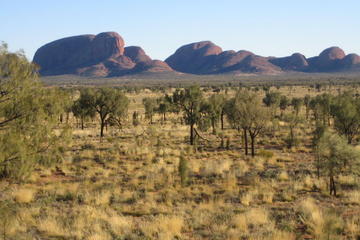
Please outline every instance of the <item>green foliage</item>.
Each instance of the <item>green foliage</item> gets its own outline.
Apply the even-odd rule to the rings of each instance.
[[[86,118],[94,118],[96,113],[95,108],[92,107],[93,101],[91,93],[88,89],[85,89],[80,92],[80,98],[75,101],[72,106],[72,111],[75,117],[80,119],[81,120],[81,124],[82,130],[84,127],[84,122]]]
[[[287,123],[287,125],[289,129],[289,134],[286,140],[284,141],[287,143],[287,147],[290,148],[294,146],[297,146],[299,142],[299,140],[296,135],[296,128],[303,120],[298,114],[294,113],[290,113],[286,115],[285,114],[284,119]]]
[[[283,94],[280,98],[280,101],[279,106],[282,111],[286,110],[286,109],[290,103],[289,99],[284,95]]]
[[[190,144],[193,145],[194,143],[194,125],[200,122],[201,118],[201,108],[203,101],[203,96],[200,87],[195,85],[190,87],[183,90],[177,89],[173,94],[172,98],[172,102],[175,104],[183,111],[186,124],[190,126]]]
[[[153,123],[153,116],[155,113],[157,109],[157,102],[155,98],[150,98],[148,97],[143,99],[143,103],[145,110],[145,118],[151,121],[149,122],[152,123]]]
[[[100,119],[100,136],[103,137],[104,135],[104,128],[106,124],[110,124],[120,126],[121,128],[123,119],[127,116],[127,113],[129,102],[128,98],[120,91],[116,89],[110,88],[101,88],[94,90],[90,89],[81,92],[80,99],[83,99],[84,103],[82,112],[91,113],[96,112]]]
[[[19,211],[18,207],[15,203],[8,200],[6,200],[0,202],[0,227],[1,231],[0,234],[4,240],[7,239],[8,239],[8,230],[17,218],[18,212]]]
[[[323,135],[319,140],[316,149],[315,153],[319,163],[320,170],[329,178],[330,194],[336,195],[335,177],[344,172],[358,172],[360,163],[359,160],[360,155],[358,151],[352,146],[347,143],[346,139],[336,134],[325,131]]]
[[[296,114],[297,115],[298,115],[300,111],[303,104],[303,99],[301,98],[293,98],[291,102],[291,106],[292,105],[294,110]]]
[[[245,152],[247,155],[247,132],[249,133],[251,140],[251,151],[253,157],[255,154],[255,140],[258,135],[264,131],[270,118],[270,113],[268,109],[262,106],[261,101],[256,94],[252,93],[247,90],[239,90],[234,98],[229,100],[226,105],[226,111],[228,119],[231,125],[238,130],[243,129],[244,133],[245,145]]]
[[[280,104],[281,96],[279,92],[267,92],[264,98],[263,97],[263,102],[266,106],[271,107],[278,107]]]
[[[188,162],[186,158],[182,155],[181,154],[179,162],[178,171],[180,176],[181,184],[182,186],[186,186],[188,183]]]
[[[352,143],[354,137],[359,134],[360,130],[360,103],[355,99],[348,93],[335,97],[331,106],[331,114],[334,118],[334,127],[339,134],[343,135],[348,139],[348,143]]]
[[[38,164],[49,164],[60,161],[62,157],[62,152],[68,141],[68,128],[57,134],[52,130],[57,124],[59,115],[64,111],[65,104],[58,99],[64,95],[56,88],[47,89],[42,87],[38,79],[35,66],[27,61],[24,55],[20,53],[9,53],[4,45],[0,49],[0,177],[12,178],[20,180],[29,176],[34,167]]]

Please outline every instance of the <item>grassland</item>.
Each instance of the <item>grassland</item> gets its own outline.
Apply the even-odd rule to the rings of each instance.
[[[84,130],[77,128],[76,121],[71,115],[69,121],[73,127],[73,139],[71,147],[64,155],[64,161],[51,168],[38,167],[29,179],[23,183],[0,181],[0,199],[2,203],[0,221],[0,235],[7,239],[87,239],[91,240],[110,239],[281,239],[357,239],[360,235],[360,191],[359,178],[353,175],[339,175],[339,194],[336,198],[329,195],[326,179],[316,177],[311,142],[312,129],[307,122],[301,123],[296,129],[299,145],[290,149],[286,147],[285,139],[289,130],[284,122],[278,121],[257,143],[257,156],[253,158],[244,155],[240,133],[225,124],[225,129],[216,135],[209,132],[202,133],[203,138],[194,148],[188,145],[188,127],[181,124],[180,116],[172,113],[164,123],[159,115],[155,117],[155,123],[151,124],[142,117],[140,126],[131,126],[131,120],[121,129],[109,127],[103,140],[99,139],[99,126],[97,121],[87,122]],[[351,86],[328,86],[319,92],[306,85],[302,86],[283,86],[276,90],[290,97],[302,97],[306,94],[315,95],[326,91],[334,94],[352,88],[356,93],[358,89]],[[143,97],[154,97],[160,94],[146,89],[128,95],[131,101],[129,112],[138,111],[144,116],[142,101]],[[185,186],[181,185],[178,171],[179,157],[184,156],[189,164],[189,183]],[[228,146],[221,146],[221,135],[229,139]],[[109,79],[105,85],[118,85],[117,80]],[[59,85],[85,85],[74,82],[63,82]],[[203,77],[214,83],[223,83],[209,76]],[[45,82],[53,84],[57,79],[48,77]],[[232,96],[235,92],[229,88],[228,95]],[[263,95],[263,91],[259,89],[258,94]],[[137,81],[121,79],[120,81]],[[154,82],[161,84],[160,79]],[[329,80],[324,76],[324,82]],[[139,80],[143,85],[145,80]]]

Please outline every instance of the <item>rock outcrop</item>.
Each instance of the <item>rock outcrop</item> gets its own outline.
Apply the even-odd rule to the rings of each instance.
[[[220,47],[209,41],[196,42],[182,46],[164,61],[152,60],[140,46],[125,46],[124,39],[116,32],[105,32],[97,35],[84,35],[65,38],[51,42],[39,48],[35,54],[33,61],[40,66],[40,75],[76,74],[86,76],[105,77],[120,76],[137,73],[148,72],[164,72],[175,71],[192,74],[211,74],[234,73],[239,74],[243,73],[250,74],[277,74],[283,72],[323,72],[360,71],[360,56],[356,54],[346,54],[340,47],[330,47],[321,52],[318,56],[307,58],[299,53],[295,53],[290,56],[278,58],[274,57],[263,57],[246,50],[236,51],[231,50],[225,51]]]
[[[103,77],[112,76],[119,76],[146,71],[156,72],[169,71],[173,70],[165,63],[158,60],[154,61],[147,55],[142,48],[133,46],[126,47],[123,39],[118,33],[112,32],[105,32],[97,35],[84,35],[64,38],[47,44],[38,49],[34,57],[33,61],[40,66],[40,75],[76,74],[87,76]]]
[[[205,41],[190,44],[180,47],[175,53],[165,60],[172,68],[180,72],[196,74],[215,74],[231,72],[240,73],[271,74],[275,74],[283,72],[326,72],[345,71],[355,69],[360,69],[360,56],[353,54],[346,55],[342,49],[338,47],[331,47],[321,52],[319,56],[313,57],[308,59],[303,55],[299,53],[295,53],[290,56],[281,58],[271,57],[264,57],[256,55],[251,52],[243,50],[238,52],[231,50],[222,52],[221,48],[209,41]]]

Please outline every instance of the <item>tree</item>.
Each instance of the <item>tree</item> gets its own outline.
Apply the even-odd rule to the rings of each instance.
[[[294,110],[296,114],[297,115],[298,115],[300,111],[303,104],[303,99],[301,98],[293,98],[291,102],[291,106],[292,105]]]
[[[87,89],[85,89],[80,92],[80,97],[73,103],[72,108],[71,107],[73,113],[76,118],[80,119],[81,127],[81,129],[84,129],[84,122],[86,118],[94,118],[96,114],[95,108],[92,106],[93,102],[93,98],[90,91]]]
[[[175,104],[183,111],[186,124],[190,126],[190,145],[194,145],[194,128],[196,124],[200,121],[201,114],[200,113],[200,109],[203,99],[202,93],[200,87],[195,85],[190,87],[183,90],[181,90],[177,89],[173,94],[172,98],[173,98],[172,102]]]
[[[306,120],[307,120],[309,116],[310,104],[311,98],[308,94],[306,95],[305,96],[303,100],[305,106],[306,116]]]
[[[61,160],[63,151],[68,139],[66,129],[59,134],[55,134],[53,130],[57,123],[61,111],[63,111],[59,98],[59,93],[58,88],[44,89],[38,79],[37,67],[28,61],[22,53],[9,53],[5,44],[0,46],[0,178],[11,178],[21,180],[29,176],[33,169],[38,165],[48,165]]]
[[[347,139],[348,143],[351,144],[355,136],[359,134],[360,130],[360,104],[348,93],[339,96],[335,98],[331,107],[331,114],[334,118],[334,127],[340,135],[344,135]]]
[[[327,125],[330,126],[330,116],[331,118],[330,112],[331,108],[332,96],[328,94],[321,94],[323,95],[319,95],[312,99],[311,100],[309,104],[314,116],[316,122],[317,121],[322,121],[323,125]]]
[[[248,154],[248,145],[247,134],[248,132],[251,140],[251,155],[255,157],[255,141],[257,136],[264,131],[270,117],[269,110],[261,105],[261,101],[256,95],[247,90],[240,90],[233,99],[230,100],[227,105],[227,113],[229,121],[235,128],[243,130],[243,134],[245,143],[245,154]]]
[[[290,148],[297,144],[298,141],[296,136],[296,132],[295,130],[299,123],[301,123],[302,119],[300,118],[298,114],[294,113],[290,113],[285,116],[285,121],[286,121],[289,128],[289,134],[287,139],[286,140],[288,149],[289,148]]]
[[[222,129],[223,127],[223,123],[224,107],[223,107],[225,102],[224,97],[223,95],[215,94],[211,95],[207,101],[203,103],[202,107],[201,108],[201,112],[204,112],[210,120],[211,125],[213,134],[216,134],[216,127],[218,124],[219,120],[222,120]]]
[[[329,187],[330,195],[337,196],[336,184],[335,180],[338,175],[346,171],[353,172],[358,171],[359,167],[359,152],[352,146],[347,143],[346,139],[336,134],[330,133],[329,131],[325,131],[323,135],[319,140],[316,150],[316,156],[320,164],[320,168],[323,170],[329,181]]]
[[[151,125],[153,122],[153,115],[155,114],[157,107],[157,103],[155,98],[151,98],[147,97],[143,99],[143,103],[145,110],[145,118],[149,120],[150,120]]]
[[[279,92],[267,92],[264,98],[263,99],[263,103],[268,107],[272,108],[272,112],[273,118],[276,114],[276,109],[278,108],[280,104],[281,96]]]
[[[284,110],[285,111],[289,104],[290,103],[288,98],[284,95],[283,94],[280,98],[280,101],[279,106],[281,111],[281,115],[283,115]]]
[[[128,98],[124,94],[118,90],[110,88],[99,88],[101,89],[83,91],[82,94],[87,96],[80,96],[80,98],[86,98],[90,103],[85,105],[90,108],[86,111],[95,111],[99,115],[100,121],[100,137],[104,137],[104,129],[107,124],[113,121],[119,122],[121,118],[123,118],[127,113],[129,102]]]
[[[180,157],[179,161],[178,170],[180,177],[181,182],[181,186],[186,186],[188,182],[188,173],[189,171],[188,166],[188,162],[186,158],[185,158],[183,154],[181,154]]]

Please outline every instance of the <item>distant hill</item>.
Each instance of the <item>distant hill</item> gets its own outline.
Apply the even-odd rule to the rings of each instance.
[[[246,50],[236,51],[225,51],[210,41],[205,41],[188,44],[181,47],[164,61],[151,59],[140,46],[131,46],[125,47],[124,39],[116,32],[105,32],[97,35],[83,35],[64,38],[49,43],[39,48],[36,52],[33,61],[39,65],[41,76],[48,76],[72,74],[89,77],[117,77],[132,74],[175,72],[186,73],[199,75],[208,74],[221,74],[225,73],[236,74],[259,74],[274,75],[294,72],[317,73],[351,72],[360,70],[360,56],[356,54],[350,54],[346,55],[340,47],[331,47],[321,52],[318,56],[307,58],[300,53],[295,53],[290,56],[281,58],[260,56]]]
[[[144,51],[141,47],[132,46],[126,47],[124,41],[120,35],[114,32],[106,32],[95,35],[82,35],[65,38],[51,42],[39,48],[35,53],[33,61],[40,66],[40,75],[45,76],[69,74],[74,74],[83,76],[102,77],[123,76],[121,75],[132,74],[142,72],[164,72],[173,70],[164,62],[159,60],[152,60]]]
[[[229,72],[238,73],[276,74],[283,72],[313,72],[326,73],[358,70],[360,66],[360,56],[353,54],[345,55],[344,51],[338,47],[332,47],[324,50],[319,56],[308,58],[299,53],[295,53],[291,56],[279,58],[258,56],[251,52],[245,50],[237,51],[223,51],[220,47],[209,41],[203,41],[189,44],[181,47],[172,55],[164,61],[175,70],[186,73],[199,74],[213,74]]]

